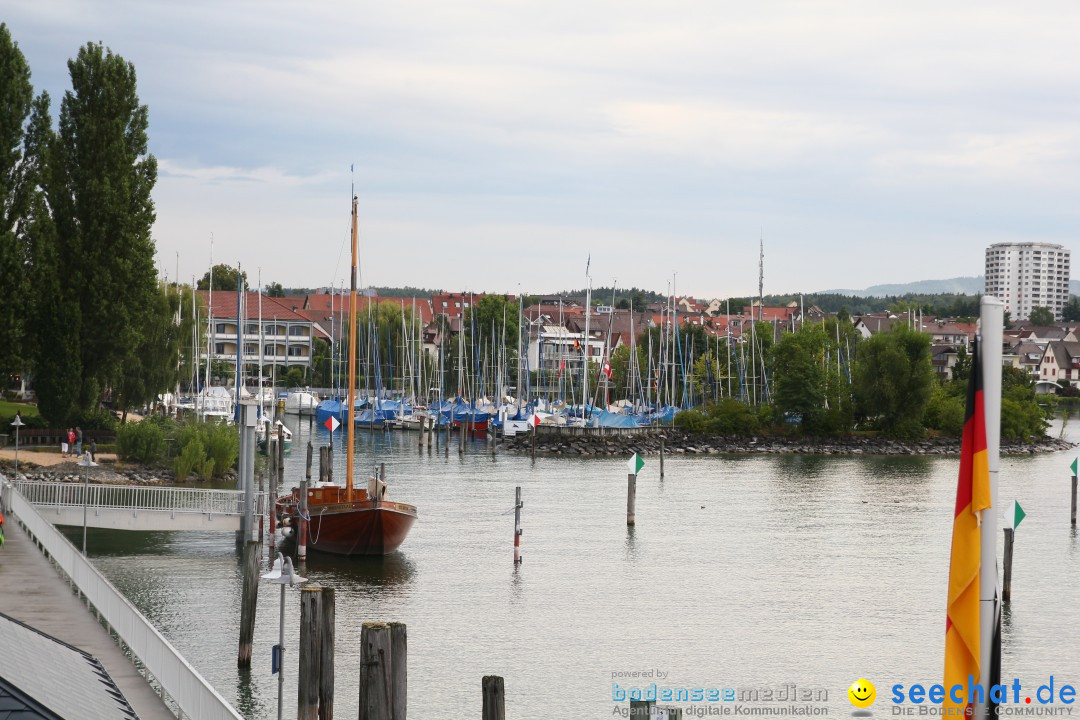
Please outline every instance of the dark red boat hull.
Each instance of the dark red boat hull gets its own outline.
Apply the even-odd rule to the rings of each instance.
[[[362,556],[383,555],[395,552],[405,539],[417,517],[415,506],[383,500],[375,503],[366,498],[366,493],[360,492],[365,499],[351,502],[314,502],[309,498],[309,520],[307,524],[307,549],[316,551],[348,556]],[[299,532],[301,527],[295,503],[295,495],[279,499],[279,508],[283,517],[289,518],[289,524]]]

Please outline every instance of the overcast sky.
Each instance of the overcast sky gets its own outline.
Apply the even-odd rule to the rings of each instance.
[[[756,293],[759,236],[765,243],[765,292],[795,292],[982,274],[984,247],[993,242],[1038,240],[1073,245],[1080,212],[1080,4],[1073,2],[928,2],[547,0],[236,1],[208,0],[6,0],[1,16],[30,62],[35,88],[50,90],[56,111],[68,81],[66,62],[87,41],[100,41],[136,66],[141,100],[150,108],[150,150],[159,160],[154,234],[162,271],[188,279],[207,270],[212,236],[215,257],[291,287],[347,282],[351,163],[359,198],[362,283],[533,293],[584,286],[587,255],[595,284],[665,289],[674,275],[677,292],[709,297]]]

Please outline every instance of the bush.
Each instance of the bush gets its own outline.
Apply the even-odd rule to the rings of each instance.
[[[140,463],[147,464],[159,462],[165,453],[165,437],[160,427],[152,423],[139,422],[124,424],[117,433],[117,452],[122,459],[133,460]]]
[[[676,413],[674,420],[674,424],[676,428],[692,433],[704,433],[708,428],[708,422],[704,414],[697,410],[686,410]]]
[[[962,434],[965,416],[965,402],[964,398],[952,394],[941,388],[936,388],[925,409],[923,422],[927,428],[939,431],[946,435],[958,437]]]
[[[184,447],[182,451],[175,461],[174,466],[177,481],[184,482],[192,472],[202,475],[207,461],[204,448],[200,439],[196,433]]]
[[[184,425],[180,431],[178,440],[179,456],[176,467],[178,476],[182,470],[195,473],[206,479],[223,476],[237,461],[239,450],[239,437],[236,429],[223,423],[207,422],[191,422]],[[193,445],[198,451],[190,449]]]
[[[76,413],[74,417],[68,424],[81,427],[84,431],[89,430],[102,430],[113,431],[117,429],[118,422],[114,414],[110,411],[101,407],[99,407],[95,410]]]
[[[213,475],[218,478],[234,466],[238,458],[239,448],[239,435],[237,429],[222,423],[210,423],[204,425],[205,431],[204,442],[208,459],[212,461]]]
[[[708,430],[713,433],[725,435],[752,435],[758,433],[761,425],[758,415],[747,405],[732,398],[725,398],[707,408]]]

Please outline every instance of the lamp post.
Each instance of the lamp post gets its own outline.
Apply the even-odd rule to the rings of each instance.
[[[88,468],[92,463],[88,451],[80,458],[79,463],[83,468],[83,525],[82,552],[85,557],[87,550],[87,517],[88,495]]]
[[[282,720],[282,713],[284,682],[284,624],[285,602],[285,586],[305,582],[306,578],[300,576],[295,573],[292,563],[291,557],[285,557],[280,553],[278,553],[271,571],[261,577],[281,586],[279,625],[279,643],[277,647],[278,697],[278,720]]]
[[[14,481],[18,482],[18,465],[19,457],[18,459],[19,445],[19,428],[26,424],[22,422],[20,414],[17,413],[14,420],[11,424],[15,429],[15,449],[14,472]]]

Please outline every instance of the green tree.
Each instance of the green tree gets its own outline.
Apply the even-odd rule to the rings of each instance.
[[[853,386],[857,403],[866,417],[876,420],[879,427],[887,435],[903,439],[917,439],[925,433],[922,423],[925,408],[934,388],[934,372],[931,364],[929,336],[897,323],[889,332],[879,333],[860,343],[858,356],[853,375]]]
[[[271,282],[266,286],[265,293],[266,297],[282,298],[286,296],[284,289],[280,283],[276,282]],[[236,289],[235,285],[236,281],[232,281],[234,285],[233,289]],[[208,275],[203,277],[208,280]],[[215,284],[217,280],[217,276],[215,276]]]
[[[186,286],[179,290],[173,285],[161,282],[143,319],[137,350],[126,363],[124,372],[117,387],[126,423],[126,408],[153,403],[159,394],[173,390],[182,378],[190,377],[191,368],[182,363],[183,352],[192,335],[194,323],[190,315],[180,312],[191,308],[191,290]],[[177,322],[178,316],[183,316],[183,321]]]
[[[1055,321],[1053,312],[1049,307],[1043,306],[1034,306],[1029,314],[1028,320],[1028,324],[1032,326],[1048,326],[1053,325]]]
[[[826,399],[825,334],[820,325],[803,326],[798,332],[784,335],[773,351],[773,377],[772,382],[773,400],[778,410],[788,415],[799,417],[802,429],[808,432],[815,433],[819,431],[820,419],[825,409]]]
[[[68,65],[73,90],[66,92],[61,105],[55,154],[50,154],[51,178],[49,200],[57,227],[57,248],[65,283],[74,288],[78,307],[72,321],[79,334],[78,353],[81,366],[80,408],[93,409],[103,389],[113,386],[123,375],[125,363],[134,356],[156,289],[155,250],[151,230],[155,215],[151,192],[157,178],[157,160],[147,152],[148,108],[137,99],[135,66],[100,45],[89,42]]]
[[[28,195],[25,176],[24,143],[24,127],[30,114],[33,95],[29,68],[22,53],[12,38],[6,24],[0,23],[0,287],[3,297],[0,301],[0,377],[6,382],[7,375],[26,369],[26,356],[24,339],[31,289],[27,281],[28,250],[25,229]]]
[[[1071,294],[1067,303],[1063,309],[1062,315],[1062,319],[1067,322],[1073,322],[1080,321],[1080,297]]]
[[[213,290],[230,291],[234,292],[238,290],[239,282],[242,277],[246,288],[248,285],[246,273],[225,264],[217,264],[212,267],[213,279]],[[207,271],[197,282],[197,290],[210,290],[211,271]],[[279,289],[281,284],[273,283],[268,287],[267,295],[273,297],[284,297],[284,291],[279,295],[272,295],[268,289],[276,284]]]
[[[30,351],[33,357],[34,385],[41,413],[54,427],[66,424],[77,411],[81,379],[81,362],[79,348],[79,328],[81,323],[76,287],[70,282],[61,255],[56,224],[50,211],[49,198],[57,196],[51,169],[57,140],[51,125],[49,95],[43,92],[34,102],[25,142],[25,155],[27,159],[26,188],[28,206],[26,232],[29,241],[31,264],[29,273],[35,296],[31,314],[35,331]]]

